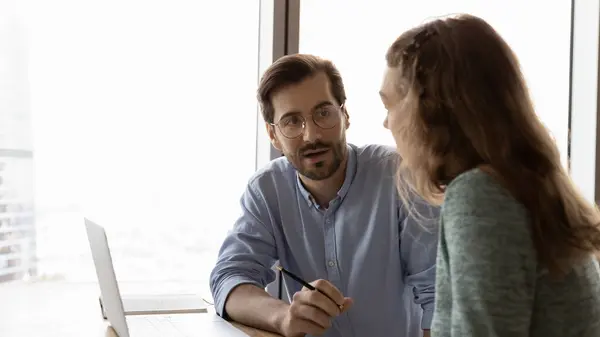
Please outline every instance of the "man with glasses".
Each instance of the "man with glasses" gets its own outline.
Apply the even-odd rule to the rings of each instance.
[[[217,313],[225,318],[286,336],[322,335],[327,336],[427,336],[433,312],[437,239],[434,223],[438,211],[419,200],[404,206],[398,197],[394,179],[398,158],[393,148],[375,145],[359,147],[346,143],[346,131],[350,124],[344,87],[340,74],[331,62],[311,55],[297,54],[279,58],[264,74],[259,85],[258,94],[266,127],[272,143],[285,157],[274,160],[252,177],[241,199],[242,214],[222,245],[215,268],[211,274],[211,286]],[[270,297],[264,287],[276,278],[272,268],[277,261],[284,269],[299,277],[300,281],[288,278],[285,283],[292,303]],[[310,287],[303,287],[301,280],[308,281]],[[417,219],[410,214],[426,215]],[[411,214],[409,208],[418,208]]]

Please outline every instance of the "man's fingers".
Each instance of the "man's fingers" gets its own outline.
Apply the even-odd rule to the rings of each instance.
[[[300,333],[304,333],[317,336],[322,334],[331,327],[332,322],[332,318],[337,316],[341,313],[348,311],[353,305],[353,298],[343,297],[340,303],[341,308],[331,299],[319,290],[309,291],[301,291],[294,294],[292,304],[290,308],[291,319],[289,331],[295,334]]]
[[[324,294],[317,290],[315,290],[306,295],[310,304],[317,307],[322,310],[330,316],[334,317],[338,316],[341,312],[339,305],[334,302],[334,301]]]
[[[348,297],[345,297],[344,300],[344,302],[342,306],[342,313],[344,313],[346,312],[352,307],[353,303],[353,299]]]
[[[322,292],[339,306],[343,304],[344,298],[343,294],[332,284],[328,281],[320,279],[311,283],[315,288]]]
[[[330,299],[319,291],[315,290],[316,291],[304,291],[298,292],[293,296],[293,301],[305,305],[311,306],[322,311],[325,314],[330,317],[334,317],[340,315],[340,308]]]
[[[323,329],[328,329],[331,325],[331,317],[324,312],[320,309],[310,305],[302,304],[295,307],[294,317],[300,318],[316,325]]]

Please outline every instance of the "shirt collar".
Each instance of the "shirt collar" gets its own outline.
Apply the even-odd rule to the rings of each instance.
[[[343,185],[337,193],[337,198],[341,200],[345,197],[351,185],[355,175],[357,168],[357,156],[355,146],[347,143],[347,154],[346,171]],[[300,179],[300,175],[296,171],[296,182],[299,189],[301,193],[310,206],[314,205],[317,209],[319,206],[314,200],[310,192],[306,190],[302,183]]]

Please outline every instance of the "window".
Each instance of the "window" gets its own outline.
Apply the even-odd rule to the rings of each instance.
[[[389,45],[404,31],[428,19],[454,13],[465,12],[485,18],[507,41],[519,58],[539,115],[557,141],[564,163],[567,162],[569,111],[571,1],[537,3],[512,0],[487,2],[472,0],[449,1],[435,0],[417,2],[411,1],[378,1],[375,7],[373,3],[359,2],[303,0],[300,5],[300,15],[299,52],[312,53],[332,60],[338,67],[345,81],[348,99],[348,107],[352,124],[348,131],[348,141],[358,145],[368,143],[381,143],[394,144],[393,138],[382,126],[385,113],[379,98],[378,92],[385,68],[385,53]]]
[[[12,80],[26,84],[19,87],[21,103],[29,109],[32,132],[34,172],[27,179],[36,183],[34,196],[37,268],[33,278],[88,282],[96,280],[82,217],[89,217],[106,228],[118,278],[121,282],[190,282],[206,284],[222,240],[239,214],[239,198],[255,168],[256,138],[256,89],[258,77],[259,2],[240,0],[235,2],[176,0],[112,0],[104,1],[60,0],[56,1],[28,0],[9,8],[17,26],[27,33],[13,37],[14,44],[0,47],[0,58],[8,52],[21,54],[11,58],[13,65],[27,59],[23,72],[13,74]],[[11,105],[9,110],[0,110],[2,119],[21,107]],[[1,36],[11,35],[13,28],[0,25]],[[0,149],[12,143],[0,137]]]
[[[35,272],[35,231],[33,213],[33,169],[31,133],[27,84],[27,69],[24,61],[25,49],[22,42],[24,28],[19,22],[14,2],[4,0],[0,5],[0,282],[24,277]]]
[[[119,281],[190,281],[195,285],[206,282],[220,243],[239,213],[238,199],[257,162],[278,154],[264,150],[269,144],[261,121],[257,122],[255,93],[258,77],[274,57],[297,50],[333,59],[345,80],[352,124],[347,139],[354,144],[376,143],[393,144],[392,136],[381,126],[385,113],[377,94],[385,68],[385,50],[402,31],[437,15],[466,12],[484,17],[501,33],[518,55],[539,115],[556,139],[566,163],[568,131],[571,2],[532,4],[512,0],[481,3],[475,0],[411,2],[407,1],[378,1],[374,4],[308,0],[284,3],[277,1],[200,2],[189,0],[112,0],[104,1],[78,0],[8,0],[0,2],[0,281],[30,277],[38,280],[95,281],[95,276],[82,220],[86,215],[107,228]],[[262,33],[280,42],[261,51],[259,40]],[[277,23],[265,23],[277,16]],[[299,25],[296,5],[300,7]],[[299,42],[292,37],[299,32]]]

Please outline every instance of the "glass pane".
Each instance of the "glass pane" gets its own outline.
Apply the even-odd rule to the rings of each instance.
[[[72,281],[96,281],[82,218],[88,217],[106,228],[118,278],[122,281],[182,281],[206,282],[223,238],[239,214],[239,198],[255,166],[256,140],[256,98],[258,51],[259,2],[243,0],[232,2],[180,0],[111,0],[103,1],[81,0],[23,1],[17,11],[28,33],[19,43],[27,45],[28,100],[31,110],[34,156],[36,251],[38,261],[36,278]]]
[[[15,0],[0,1],[0,282],[23,279],[35,273],[35,234],[33,204],[33,170],[31,124],[28,95],[26,52],[24,41],[25,28],[19,18]]]
[[[348,99],[348,107],[352,123],[348,131],[348,141],[356,144],[375,143],[395,144],[392,137],[382,126],[385,112],[379,98],[378,93],[385,67],[385,52],[394,39],[404,31],[432,17],[464,12],[482,17],[495,27],[511,46],[519,58],[531,91],[538,114],[556,139],[565,165],[567,156],[569,93],[570,43],[571,1],[559,1],[542,3],[512,0],[498,1],[459,0],[397,1],[347,2],[342,0],[332,1],[302,0],[300,15],[300,52],[314,54],[331,59],[338,67],[345,81]],[[359,17],[361,22],[352,22]]]
[[[0,155],[0,282],[26,278],[30,275],[35,273],[35,238],[33,203],[33,186],[32,182],[33,172],[32,158],[22,151],[13,151],[1,150]]]

